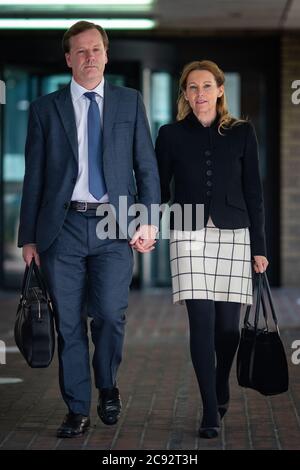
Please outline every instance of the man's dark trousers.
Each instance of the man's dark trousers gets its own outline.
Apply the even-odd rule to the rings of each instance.
[[[57,318],[59,367],[59,378],[62,395],[70,411],[89,416],[91,397],[91,383],[88,340],[86,324],[86,301],[88,306],[87,313],[92,318],[91,330],[94,347],[93,364],[96,388],[111,388],[115,385],[117,369],[121,361],[125,324],[125,312],[128,305],[128,295],[133,269],[133,253],[127,239],[101,240],[96,235],[96,225],[102,219],[96,216],[96,211],[78,212],[70,209],[58,237],[48,250],[40,254],[42,269],[45,275],[54,304]]]

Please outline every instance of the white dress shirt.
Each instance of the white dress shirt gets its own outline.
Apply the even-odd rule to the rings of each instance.
[[[89,193],[88,176],[88,140],[87,117],[90,103],[90,99],[83,95],[87,92],[96,92],[96,100],[99,107],[101,125],[103,129],[103,114],[104,92],[104,77],[97,87],[92,90],[88,90],[80,85],[72,78],[71,85],[71,96],[75,113],[78,141],[78,172],[77,179],[71,199],[73,201],[96,202],[108,202],[108,194],[103,195],[99,201],[93,195]]]

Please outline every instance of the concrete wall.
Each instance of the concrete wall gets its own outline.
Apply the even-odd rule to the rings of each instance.
[[[281,278],[282,286],[300,286],[300,104],[293,104],[292,99],[292,95],[295,91],[292,87],[292,83],[296,80],[300,80],[300,35],[287,34],[282,37],[281,56],[281,146],[280,168],[281,180],[279,191],[281,191]],[[280,102],[278,99],[278,112],[280,112]],[[300,90],[297,96],[300,102]]]

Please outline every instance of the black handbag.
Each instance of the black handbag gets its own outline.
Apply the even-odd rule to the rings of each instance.
[[[246,310],[237,356],[237,379],[240,386],[253,389],[264,395],[276,395],[287,391],[289,383],[288,366],[284,347],[280,337],[278,324],[270,289],[266,273],[256,275],[258,283],[257,290],[254,324],[252,326],[249,320],[251,306],[249,305]],[[268,311],[265,296],[267,293],[272,318],[275,325],[275,331],[269,331],[268,319]],[[258,327],[260,312],[262,308],[263,315],[264,327]]]
[[[54,314],[50,298],[42,275],[33,258],[30,267],[26,266],[23,281],[20,300],[17,311],[14,329],[14,333],[15,341],[21,353],[30,367],[37,368],[47,367],[51,363],[55,348]],[[32,286],[34,276],[34,272],[36,281]]]

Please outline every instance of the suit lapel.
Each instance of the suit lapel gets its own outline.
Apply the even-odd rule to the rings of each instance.
[[[78,141],[77,132],[74,109],[71,97],[70,84],[60,92],[55,99],[56,106],[64,128],[72,149],[74,157],[78,162]],[[105,150],[109,147],[109,143],[113,125],[118,107],[118,88],[111,85],[105,80],[104,95],[103,120],[103,154],[105,154]]]
[[[103,119],[103,155],[105,154],[105,150],[109,147],[109,143],[114,121],[118,106],[118,99],[119,95],[118,88],[111,85],[105,80],[104,91],[104,96]]]
[[[70,89],[70,84],[60,92],[55,99],[56,106],[62,121],[62,123],[66,133],[71,146],[74,157],[78,162],[78,141],[76,123],[75,119],[75,115],[72,101]]]

